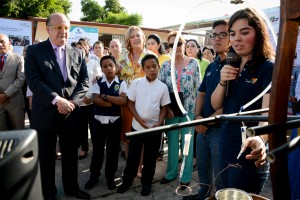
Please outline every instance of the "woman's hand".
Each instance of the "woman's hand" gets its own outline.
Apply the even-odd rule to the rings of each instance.
[[[266,148],[264,142],[261,137],[257,136],[254,137],[250,137],[246,139],[245,147],[251,147],[252,150],[250,154],[246,155],[246,159],[251,159],[256,160],[255,163],[256,167],[258,167],[263,166],[266,162]]]
[[[220,82],[225,85],[226,84],[225,82],[230,80],[234,80],[236,79],[239,72],[239,68],[236,68],[229,65],[223,65],[225,66],[221,69],[220,74]]]

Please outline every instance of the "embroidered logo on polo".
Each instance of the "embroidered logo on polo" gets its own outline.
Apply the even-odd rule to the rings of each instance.
[[[250,80],[248,79],[247,79],[244,81],[248,83],[255,84],[256,83],[258,79],[256,78],[251,78]]]
[[[120,87],[119,83],[118,85],[117,83],[114,87],[115,92],[116,91],[119,91]]]

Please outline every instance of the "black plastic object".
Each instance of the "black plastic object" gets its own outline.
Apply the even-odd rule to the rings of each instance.
[[[38,149],[37,134],[35,130],[29,129],[24,130],[8,131],[0,132],[0,199],[11,200],[38,200],[43,199],[42,195],[40,174],[38,160]]]

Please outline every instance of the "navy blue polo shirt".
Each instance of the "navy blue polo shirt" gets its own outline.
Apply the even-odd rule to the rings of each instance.
[[[211,104],[211,96],[215,89],[219,83],[220,79],[220,71],[222,68],[226,63],[226,59],[225,59],[222,61],[221,62],[219,55],[215,60],[215,61],[209,64],[207,68],[202,82],[198,90],[200,92],[204,92],[205,94],[204,99],[204,103],[201,115],[205,118],[210,117],[215,111]]]
[[[250,67],[251,61],[247,62],[239,76],[236,80],[232,82],[232,93],[227,97],[225,97],[223,107],[223,113],[227,114],[240,112],[240,107],[244,105],[253,99],[258,95],[268,86],[272,79],[272,74],[274,63],[268,60],[257,67]],[[237,162],[236,158],[240,150],[241,146],[241,134],[240,127],[242,126],[241,122],[227,122],[223,124],[221,132],[221,151],[224,155],[224,159],[230,162],[236,163]],[[251,110],[260,109],[262,105],[262,97],[259,100],[245,110]],[[250,166],[255,167],[253,161],[244,159],[245,152],[238,162]],[[258,125],[258,123],[245,123],[249,127]]]

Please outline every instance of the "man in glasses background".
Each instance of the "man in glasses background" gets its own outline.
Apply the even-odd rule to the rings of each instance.
[[[62,178],[65,195],[74,196],[80,199],[90,199],[89,195],[79,189],[77,178],[78,178],[78,130],[78,126],[80,118],[78,108],[81,103],[84,96],[88,89],[88,75],[82,51],[66,44],[69,36],[70,21],[64,14],[54,13],[49,16],[46,21],[46,29],[49,36],[48,40],[28,47],[25,59],[25,70],[26,80],[33,94],[32,105],[32,109],[31,128],[36,129],[38,133],[39,151],[39,158],[41,171],[42,189],[43,195],[45,199],[56,199],[57,190],[55,184],[55,174],[56,146],[57,134],[59,138],[60,148],[62,154]]]
[[[196,126],[195,129],[197,133],[196,144],[196,163],[200,184],[200,188],[197,194],[183,197],[183,200],[203,200],[210,196],[210,192],[214,189],[209,187],[214,184],[218,190],[222,188],[221,178],[219,177],[215,180],[216,177],[222,169],[220,169],[219,160],[219,154],[220,132],[221,124],[216,123],[214,124]],[[211,104],[211,96],[220,81],[220,71],[225,64],[226,66],[226,58],[229,45],[228,28],[227,21],[223,20],[217,20],[212,24],[213,32],[210,37],[212,41],[213,48],[218,55],[214,61],[208,65],[202,82],[199,89],[199,93],[196,100],[195,119],[200,119],[214,116],[222,114],[222,109],[215,111]]]

